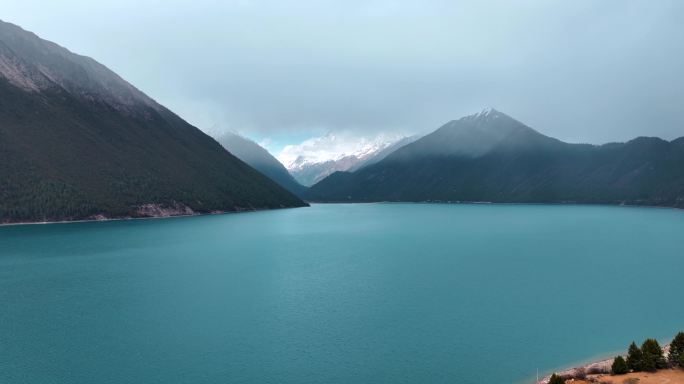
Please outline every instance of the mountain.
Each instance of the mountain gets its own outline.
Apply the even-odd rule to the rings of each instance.
[[[378,161],[391,152],[392,148],[396,149],[398,143],[406,139],[404,138],[398,140],[381,137],[374,140],[366,141],[361,143],[358,149],[350,153],[343,153],[331,159],[321,161],[315,158],[310,158],[306,156],[299,156],[293,161],[286,165],[290,173],[299,183],[308,186],[312,185],[332,174],[339,171],[353,171]],[[327,135],[316,142],[310,150],[316,151],[315,146],[319,145],[323,147],[336,142],[336,135]]]
[[[299,184],[283,165],[265,149],[255,142],[237,134],[231,133],[225,133],[217,138],[217,141],[227,150],[232,154],[274,181],[283,187],[296,195],[302,194],[306,189],[303,185]]]
[[[404,137],[390,144],[384,148],[375,152],[366,158],[367,159],[362,160],[347,170],[349,172],[355,172],[363,168],[376,163],[382,160],[386,157],[400,148],[415,141],[420,137],[416,136],[410,136],[408,137]]]
[[[141,92],[104,66],[90,58],[78,55],[11,24],[0,21],[0,222],[34,221],[153,216],[269,208],[304,206],[302,201],[227,152],[214,140]]]
[[[346,171],[361,161],[359,158],[354,155],[348,155],[337,159],[318,162],[307,161],[304,157],[300,157],[290,164],[289,171],[298,182],[306,186],[312,185],[325,178],[331,174],[340,171]]]
[[[625,143],[612,143],[603,145],[569,144],[544,135],[496,110],[487,110],[480,113],[449,122],[434,132],[397,150],[381,161],[353,173],[338,172],[319,182],[310,189],[306,196],[310,201],[418,201],[556,203],[568,202],[581,203],[632,204],[684,207],[684,138],[668,141],[657,138],[641,137]]]

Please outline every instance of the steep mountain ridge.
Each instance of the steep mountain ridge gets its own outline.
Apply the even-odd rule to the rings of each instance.
[[[255,142],[238,134],[227,132],[217,137],[217,141],[232,154],[274,181],[291,192],[297,195],[301,194],[307,189],[303,185],[299,184],[283,165],[264,148]]]
[[[303,202],[226,151],[215,141],[142,93],[105,67],[91,59],[70,52],[14,25],[0,21],[0,222],[89,219],[94,218],[135,217],[301,206]]]
[[[119,109],[136,106],[143,104],[156,110],[163,109],[160,105],[116,74],[101,64],[91,58],[73,53],[57,44],[42,39],[30,32],[24,30],[13,24],[0,21],[0,74],[12,84],[28,92],[38,92],[55,88],[61,88],[71,93],[88,99],[106,102]]]

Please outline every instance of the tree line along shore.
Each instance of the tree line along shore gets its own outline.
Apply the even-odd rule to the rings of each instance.
[[[656,339],[647,339],[639,347],[634,341],[629,345],[626,356],[619,355],[612,359],[594,363],[553,374],[542,380],[537,384],[594,383],[603,384],[620,383],[633,384],[655,382],[666,382],[670,384],[684,384],[684,332],[680,332],[674,338],[670,344],[662,348]]]

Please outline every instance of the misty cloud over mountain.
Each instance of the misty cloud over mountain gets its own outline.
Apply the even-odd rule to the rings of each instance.
[[[684,133],[680,104],[684,97],[684,79],[677,73],[684,65],[684,37],[681,27],[684,3],[679,1],[501,1],[243,1],[231,2],[195,1],[135,2],[131,0],[84,5],[78,0],[52,2],[30,0],[3,5],[3,17],[100,60],[159,101],[204,130],[216,124],[244,133],[257,141],[279,135],[279,147],[303,141],[286,136],[292,132],[304,132],[310,137],[345,131],[368,138],[382,132],[425,133],[444,122],[490,105],[509,113],[559,139],[572,142],[605,143],[646,135],[671,139]]]

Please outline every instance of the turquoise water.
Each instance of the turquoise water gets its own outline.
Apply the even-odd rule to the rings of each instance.
[[[510,383],[530,379],[538,368],[543,372],[622,349],[632,340],[650,336],[665,339],[684,329],[681,276],[684,271],[684,212],[677,210],[591,206],[375,204],[314,206],[310,208],[176,219],[0,227],[0,383]]]

